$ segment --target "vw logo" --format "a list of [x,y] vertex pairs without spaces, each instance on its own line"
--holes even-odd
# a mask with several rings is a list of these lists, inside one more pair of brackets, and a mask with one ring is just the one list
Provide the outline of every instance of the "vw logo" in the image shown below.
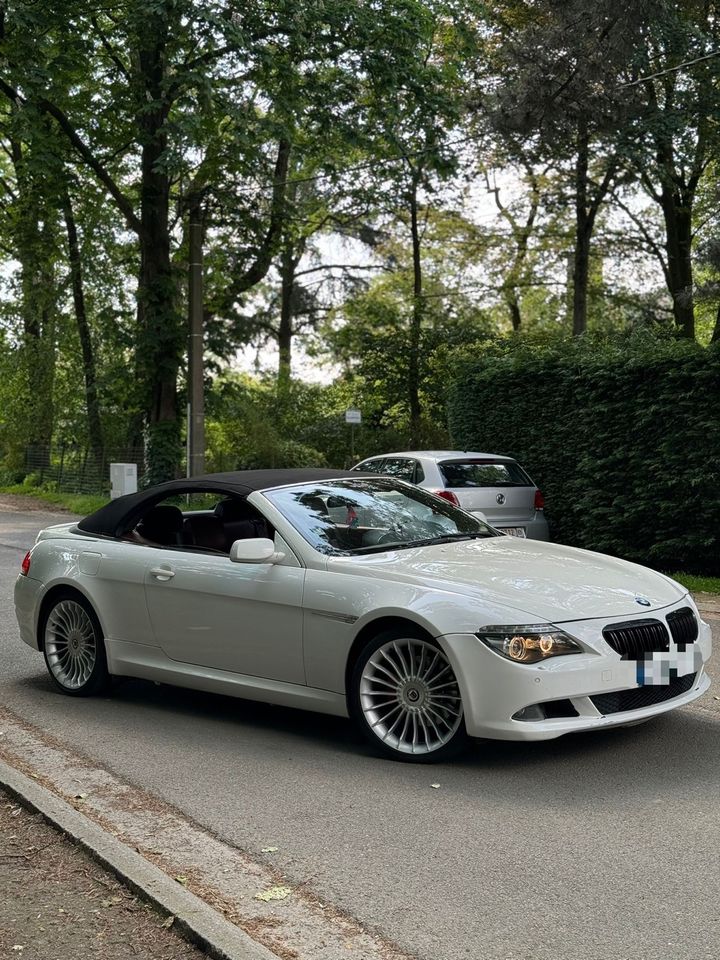
[[640,605],[646,607],[651,606],[651,601],[643,596],[635,596],[635,602]]
[[504,504],[506,499],[504,494],[500,493],[496,495],[496,502],[500,505]]

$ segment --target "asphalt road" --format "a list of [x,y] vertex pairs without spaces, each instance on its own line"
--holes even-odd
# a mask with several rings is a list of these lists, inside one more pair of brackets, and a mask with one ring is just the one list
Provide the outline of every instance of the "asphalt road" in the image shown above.
[[711,692],[700,703],[638,727],[565,738],[544,744],[480,743],[465,757],[449,765],[413,767],[371,757],[346,721],[131,681],[120,682],[111,700],[71,700],[53,692],[40,657],[19,642],[12,609],[12,586],[24,551],[39,527],[64,518],[36,513],[29,515],[0,513],[0,703],[130,781],[171,802],[208,829],[245,850],[271,844],[281,848],[276,862],[287,874],[419,956],[436,960],[621,960],[698,960],[720,956],[720,705]]

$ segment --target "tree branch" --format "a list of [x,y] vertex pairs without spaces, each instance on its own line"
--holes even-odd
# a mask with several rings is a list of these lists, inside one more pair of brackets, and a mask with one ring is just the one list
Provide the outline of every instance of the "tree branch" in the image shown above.
[[271,265],[281,233],[286,211],[286,187],[290,156],[291,145],[288,140],[282,138],[279,142],[274,172],[269,225],[252,264],[232,282],[228,294],[228,302],[231,302],[244,292],[257,284],[267,273]]
[[[41,112],[53,118],[77,153],[93,171],[109,192],[130,228],[138,235],[144,233],[142,223],[128,200],[107,170],[80,136],[66,114],[55,104],[41,97],[35,104]],[[26,99],[0,76],[0,90],[16,105],[26,105]]]
[[129,71],[122,62],[117,53],[104,33],[101,29],[95,17],[91,17],[91,22],[95,31],[100,39],[102,45],[111,60],[128,83],[132,82]]

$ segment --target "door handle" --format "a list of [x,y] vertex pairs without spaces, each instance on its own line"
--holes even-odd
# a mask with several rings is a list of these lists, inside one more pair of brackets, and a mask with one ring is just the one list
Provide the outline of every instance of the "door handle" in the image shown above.
[[168,567],[155,567],[150,569],[149,573],[158,580],[163,581],[167,581],[171,579],[175,576],[175,571]]

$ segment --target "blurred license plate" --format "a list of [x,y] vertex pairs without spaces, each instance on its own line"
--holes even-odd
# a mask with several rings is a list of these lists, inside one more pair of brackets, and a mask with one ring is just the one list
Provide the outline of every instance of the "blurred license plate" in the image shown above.
[[507,535],[516,537],[525,538],[526,536],[526,532],[525,528],[521,527],[505,527],[499,528],[503,533]]

